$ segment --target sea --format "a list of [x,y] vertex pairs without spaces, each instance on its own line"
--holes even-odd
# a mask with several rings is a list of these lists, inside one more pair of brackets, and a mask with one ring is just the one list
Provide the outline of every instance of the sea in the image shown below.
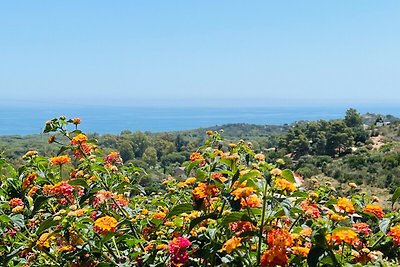
[[232,123],[244,123],[264,125],[276,125],[289,124],[299,121],[314,121],[322,119],[326,120],[343,118],[347,109],[351,107],[356,109],[362,114],[367,112],[400,117],[400,106],[394,105],[355,105],[351,106],[337,105],[316,105],[298,106],[294,105],[278,106],[253,106],[249,107],[237,105],[233,106],[132,106],[93,105],[89,106],[53,105],[21,105],[1,104],[0,109],[0,135],[29,135],[42,133],[46,121],[53,119],[62,115],[71,118],[80,117],[82,122],[80,128],[86,132],[102,134],[118,134],[125,130],[157,132],[184,130],[199,128],[203,128]]

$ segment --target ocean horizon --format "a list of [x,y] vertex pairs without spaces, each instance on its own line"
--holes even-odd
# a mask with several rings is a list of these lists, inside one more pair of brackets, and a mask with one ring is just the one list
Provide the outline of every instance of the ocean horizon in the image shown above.
[[343,118],[346,111],[350,107],[355,108],[362,114],[369,112],[387,115],[400,116],[400,109],[395,105],[356,105],[352,106],[334,105],[319,106],[315,105],[305,106],[281,106],[236,107],[178,106],[171,107],[163,106],[97,106],[43,105],[39,106],[1,105],[0,110],[0,135],[21,135],[40,134],[43,130],[46,121],[63,115],[69,118],[79,117],[82,121],[80,129],[87,132],[103,134],[118,134],[123,130],[158,132],[185,130],[208,127],[232,123],[243,123],[265,125],[277,125],[288,124],[304,120],[308,121],[325,120]]

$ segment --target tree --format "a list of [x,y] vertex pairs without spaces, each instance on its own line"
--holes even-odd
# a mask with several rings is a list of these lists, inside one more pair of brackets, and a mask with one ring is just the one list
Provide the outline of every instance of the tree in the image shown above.
[[347,127],[361,127],[363,123],[361,115],[358,113],[356,109],[351,108],[347,110],[346,113],[344,121]]
[[153,147],[147,147],[144,152],[142,158],[142,160],[148,164],[150,166],[154,167],[157,163],[157,152],[155,148]]

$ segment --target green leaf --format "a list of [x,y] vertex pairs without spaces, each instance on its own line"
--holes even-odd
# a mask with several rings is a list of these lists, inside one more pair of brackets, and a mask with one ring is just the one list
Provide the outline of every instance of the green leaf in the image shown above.
[[211,219],[215,219],[217,218],[217,214],[215,213],[211,213],[203,216],[201,216],[192,220],[190,223],[189,231],[195,227],[196,225],[205,220],[211,218]]
[[32,213],[34,213],[38,210],[39,210],[41,206],[45,203],[46,203],[46,200],[50,197],[40,196],[36,198],[34,202],[34,207],[32,211]]
[[188,203],[183,203],[185,204],[180,204],[176,206],[167,214],[167,218],[171,218],[173,216],[188,212],[192,211],[193,210],[193,206],[192,205]]
[[6,223],[11,222],[11,220],[7,215],[3,214],[4,215],[0,215],[0,222]]
[[25,226],[24,220],[24,216],[21,214],[17,214],[10,216],[11,221],[16,225],[21,228],[24,228]]
[[192,162],[191,162],[187,165],[189,166],[185,166],[186,171],[186,175],[189,176],[190,176],[191,173],[193,168],[196,166],[198,166],[201,161],[202,160],[197,160]]
[[312,246],[308,254],[307,258],[307,262],[309,267],[316,267],[319,262],[319,258],[323,255],[325,251],[323,248],[316,246]]
[[231,212],[231,213],[225,216],[222,221],[222,225],[227,225],[232,222],[243,221],[251,221],[251,219],[246,213],[242,212]]
[[400,196],[400,187],[397,187],[394,193],[393,192],[391,203],[392,201],[392,207],[396,201],[397,201]]
[[288,169],[284,169],[286,170],[283,170],[280,176],[285,179],[293,183],[296,183],[294,176],[292,171]]
[[391,221],[390,219],[386,218],[385,218],[379,221],[379,227],[381,231],[385,234],[386,234],[389,228]]
[[51,227],[54,226],[58,225],[59,223],[58,221],[54,221],[53,218],[48,218],[50,219],[47,219],[41,223],[36,233],[38,236],[42,234],[45,231]]
[[77,179],[70,180],[69,179],[68,184],[77,186],[81,186],[87,189],[88,187],[89,189],[89,186],[86,181],[85,179],[79,178]]
[[57,154],[57,156],[61,154],[65,151],[69,150],[73,148],[73,146],[62,146]]
[[244,181],[258,177],[262,176],[261,175],[259,172],[255,171],[251,171],[241,176],[238,182],[239,185],[243,183]]

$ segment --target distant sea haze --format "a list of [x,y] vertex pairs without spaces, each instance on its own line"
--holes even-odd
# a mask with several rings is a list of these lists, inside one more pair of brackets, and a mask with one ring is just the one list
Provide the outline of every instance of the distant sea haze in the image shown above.
[[[80,117],[82,121],[81,129],[87,132],[103,134],[108,133],[117,134],[124,130],[160,132],[192,129],[232,123],[269,124],[278,125],[303,120],[313,121],[321,119],[332,119],[343,118],[346,111],[349,107],[337,106],[311,107],[297,107],[293,106],[281,107],[183,107],[112,107],[108,106],[74,107],[65,106],[49,107],[27,107],[4,105],[0,107],[0,135],[24,135],[41,133],[46,121],[62,115],[68,118]],[[400,110],[395,106],[381,105],[383,106],[365,106],[359,107],[355,106],[360,113],[368,112],[400,116]]]

